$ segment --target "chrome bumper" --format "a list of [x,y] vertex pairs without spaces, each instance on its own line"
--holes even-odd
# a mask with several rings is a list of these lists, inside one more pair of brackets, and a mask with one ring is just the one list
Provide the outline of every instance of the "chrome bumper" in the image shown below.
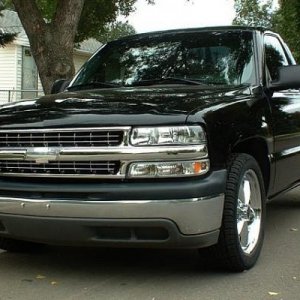
[[220,228],[222,218],[224,199],[224,194],[202,198],[166,200],[139,200],[127,201],[75,201],[49,200],[45,199],[41,200],[35,200],[19,198],[5,197],[0,197],[0,214],[8,215],[27,216],[42,218],[66,218],[111,219],[118,220],[129,219],[133,221],[146,219],[169,220],[176,224],[180,232],[184,235],[195,235],[210,232]]

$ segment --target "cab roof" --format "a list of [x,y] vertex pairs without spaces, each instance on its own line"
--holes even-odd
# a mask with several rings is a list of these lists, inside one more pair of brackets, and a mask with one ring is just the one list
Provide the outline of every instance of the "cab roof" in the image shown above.
[[176,29],[149,32],[132,35],[130,35],[126,37],[120,38],[120,40],[126,40],[134,38],[152,37],[162,35],[189,33],[205,32],[212,31],[258,31],[262,33],[267,31],[269,32],[270,30],[266,28],[255,26],[236,26],[232,25],[230,26],[220,26],[192,28]]

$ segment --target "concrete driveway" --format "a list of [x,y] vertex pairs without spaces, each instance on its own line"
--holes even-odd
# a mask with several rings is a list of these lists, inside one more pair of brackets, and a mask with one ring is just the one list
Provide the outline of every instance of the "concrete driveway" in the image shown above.
[[4,252],[0,252],[0,300],[14,299],[31,300],[40,299],[44,300],[49,299],[140,299],[154,300],[165,299],[223,299],[256,299],[279,299],[296,300],[300,299],[300,188],[287,194],[268,205],[266,238],[262,254],[256,266],[251,270],[240,274],[228,273],[206,267],[204,262],[199,261],[198,251],[194,250],[167,250],[83,249],[48,247],[45,252],[38,254],[11,254]]

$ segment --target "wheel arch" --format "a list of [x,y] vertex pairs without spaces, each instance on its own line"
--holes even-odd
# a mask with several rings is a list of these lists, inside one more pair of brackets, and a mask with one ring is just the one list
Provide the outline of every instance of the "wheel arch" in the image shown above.
[[271,178],[270,169],[271,168],[268,153],[268,149],[267,142],[262,138],[252,138],[240,142],[235,145],[232,149],[232,153],[245,153],[252,156],[258,163],[262,173],[264,182],[265,190],[265,191],[267,195],[270,187],[270,182]]

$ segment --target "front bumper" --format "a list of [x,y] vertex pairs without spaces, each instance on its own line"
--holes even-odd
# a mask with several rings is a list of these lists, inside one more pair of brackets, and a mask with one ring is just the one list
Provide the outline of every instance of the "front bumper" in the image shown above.
[[[30,185],[26,185],[15,183],[14,195],[11,195],[13,182],[8,185],[0,185],[0,235],[11,238],[51,244],[74,245],[124,246],[179,247],[202,247],[211,245],[216,243],[221,225],[224,201],[224,191],[226,176],[226,171],[217,171],[202,179],[172,183],[162,183],[134,184],[130,185],[121,183],[98,185],[98,189],[93,191],[93,199],[85,196],[92,192],[86,185],[85,194],[78,193],[78,197],[71,198],[59,192],[68,186],[63,185],[53,186],[49,184],[36,186],[36,190],[28,190]],[[73,184],[73,192],[68,195],[75,195],[79,185]]]
[[52,244],[74,245],[123,246],[180,247],[202,247],[211,245],[217,242],[221,222],[224,198],[222,194],[211,198],[206,198],[159,201],[115,201],[88,203],[79,201],[66,203],[61,201],[29,201],[25,199],[1,198],[0,235],[12,238]]

